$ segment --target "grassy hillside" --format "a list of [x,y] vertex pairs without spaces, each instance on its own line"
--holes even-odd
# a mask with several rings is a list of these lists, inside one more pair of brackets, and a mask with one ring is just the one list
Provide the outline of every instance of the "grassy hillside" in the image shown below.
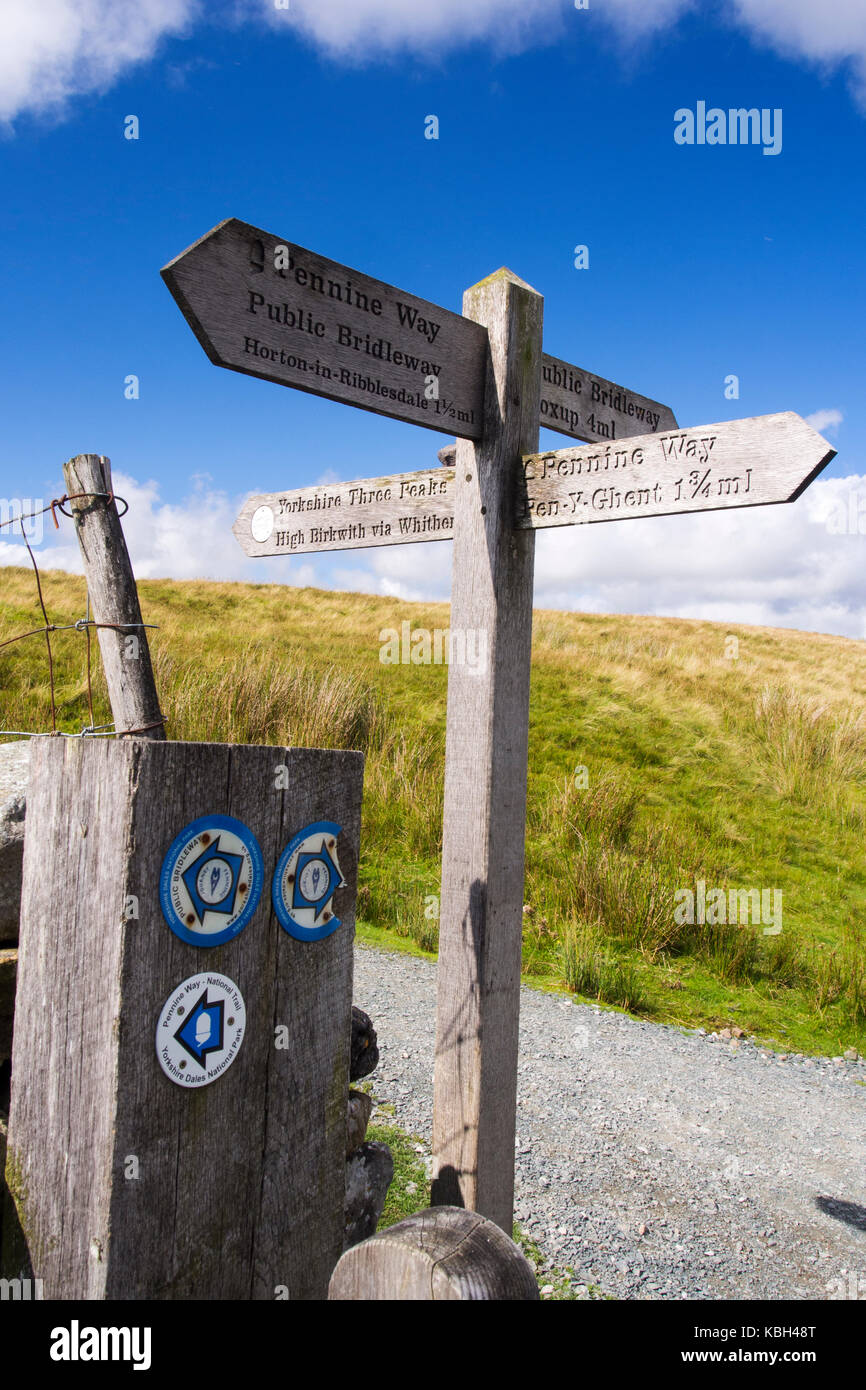
[[[662,1021],[710,1027],[737,1025],[786,1049],[837,1052],[853,1045],[866,1052],[866,649],[863,644],[828,636],[677,620],[536,613],[531,711],[524,970],[529,981],[578,993]],[[360,595],[241,584],[147,581],[139,584],[145,619],[160,625],[151,640],[169,733],[172,738],[364,748],[367,756],[360,915],[375,939],[431,952],[436,945],[447,666],[380,663],[381,631],[409,621],[413,630],[447,628],[448,605],[418,605]],[[766,936],[760,926],[676,922],[674,894],[701,881],[709,888],[782,890],[782,932]],[[50,728],[44,638],[0,648],[0,725],[5,728]],[[75,731],[88,722],[82,636],[61,632],[54,638],[59,727]],[[40,624],[31,571],[0,570],[0,639]],[[70,622],[84,613],[84,581],[56,573],[44,576],[45,599],[53,622]],[[97,724],[109,718],[100,674],[96,681]]]

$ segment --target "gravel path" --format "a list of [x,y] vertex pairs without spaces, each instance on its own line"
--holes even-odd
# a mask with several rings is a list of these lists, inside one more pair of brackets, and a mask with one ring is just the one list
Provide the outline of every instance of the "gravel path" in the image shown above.
[[[579,1277],[621,1298],[789,1299],[866,1299],[866,1065],[861,1061],[802,1059],[742,1043],[640,1021],[523,987],[521,1001],[515,1216],[556,1266],[571,1265]],[[395,1122],[429,1142],[432,1124],[432,1071],[435,1018],[435,965],[423,959],[361,948],[356,949],[354,1001],[372,1016],[382,1059],[371,1079],[378,1101],[395,1105]]]

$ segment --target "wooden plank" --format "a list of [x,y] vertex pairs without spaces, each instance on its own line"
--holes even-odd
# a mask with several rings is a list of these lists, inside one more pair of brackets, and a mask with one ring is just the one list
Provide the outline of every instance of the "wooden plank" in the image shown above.
[[[28,1236],[34,1267],[50,1298],[273,1299],[281,1289],[294,1299],[322,1298],[342,1248],[354,920],[363,758],[359,753],[145,741],[45,740],[35,743],[29,789],[7,1177]],[[263,852],[264,882],[260,904],[240,935],[212,947],[188,944],[168,928],[158,895],[162,861],[175,835],[199,816],[215,813],[236,817],[253,832]],[[210,1084],[191,1091],[173,1083],[160,1067],[154,1039],[160,1012],[178,984],[201,971],[228,976],[246,1000],[246,1031],[236,1061]],[[278,925],[271,907],[270,881],[278,856],[296,831],[322,818],[343,826],[335,848],[346,883],[333,900],[342,927],[319,941],[296,941]],[[137,900],[138,917],[129,915],[130,896]]]
[[243,550],[250,556],[271,556],[449,539],[453,536],[454,470],[438,468],[384,477],[322,485],[280,493],[257,495],[247,500],[232,529]]
[[677,422],[671,408],[546,353],[542,360],[542,380],[539,423],[561,433],[586,440],[611,442],[632,436],[677,429]]
[[523,457],[523,494],[518,503],[516,526],[527,529],[788,502],[795,500],[831,460],[837,452],[798,415],[788,412],[633,438],[620,445],[584,446]]
[[137,590],[116,504],[101,493],[112,495],[111,464],[107,457],[82,453],[64,464],[64,477],[72,508],[94,620],[101,624],[113,624],[98,630],[99,643],[116,732],[133,732],[150,739],[161,740],[166,737],[155,684],[146,630],[143,626]]
[[514,502],[521,455],[537,447],[543,298],[507,270],[500,270],[464,295],[464,313],[487,326],[492,351],[485,396],[485,432],[479,446],[461,440],[457,445],[451,627],[484,638],[488,661],[473,668],[453,662],[449,665],[433,1132],[434,1165],[433,1204],[462,1206],[489,1218],[510,1235],[512,1227],[516,1093],[534,546],[529,532],[514,532]]
[[494,1223],[461,1208],[444,1206],[422,1211],[390,1227],[344,1253],[332,1277],[328,1296],[331,1301],[381,1301],[385,1300],[450,1301],[539,1301],[538,1285],[531,1268],[518,1246]]
[[478,438],[481,430],[486,343],[484,329],[465,318],[236,219],[225,220],[169,263],[160,273],[212,363],[446,433]]

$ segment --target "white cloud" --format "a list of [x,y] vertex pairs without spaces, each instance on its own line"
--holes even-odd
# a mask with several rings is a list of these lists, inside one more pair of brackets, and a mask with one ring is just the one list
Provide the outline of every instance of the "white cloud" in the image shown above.
[[[569,0],[291,0],[287,9],[278,9],[273,0],[235,0],[214,16],[222,22],[243,22],[253,18],[300,33],[337,59],[351,61],[408,50],[433,58],[472,42],[482,42],[501,53],[567,39],[580,43],[582,24],[601,19],[627,41],[675,23],[683,14],[703,9],[698,0],[595,0],[587,14],[575,11]],[[75,95],[108,89],[132,64],[152,58],[162,37],[188,32],[195,20],[210,13],[200,0],[2,0],[0,7],[0,123],[26,111],[58,111]],[[860,96],[866,101],[866,4],[859,0],[734,0],[734,10],[715,11],[782,53],[831,66],[850,61]],[[190,68],[182,63],[169,70],[169,81]]]
[[778,46],[816,59],[837,60],[866,51],[866,9],[861,0],[823,0],[819,5],[813,0],[734,0],[738,17],[755,32]]
[[807,423],[815,430],[820,433],[827,431],[835,431],[844,419],[842,412],[836,409],[824,409],[815,412],[805,417]]
[[866,5],[862,0],[765,0],[735,0],[736,16],[757,38],[762,39],[782,54],[802,57],[829,67],[849,61],[853,64],[855,90],[861,103],[866,102]]
[[[866,474],[817,481],[793,504],[541,530],[537,533],[535,606],[577,611],[663,615],[792,628],[866,638],[866,592],[862,564],[863,538],[866,534]],[[214,490],[204,477],[181,504],[162,503],[157,485],[114,473],[117,492],[131,503],[123,525],[137,577],[208,578],[337,588],[420,601],[450,598],[452,545],[442,542],[279,559],[249,560],[231,534],[231,526],[245,499]],[[81,571],[78,547],[68,520],[57,533],[48,522],[43,543],[34,550],[40,567]],[[0,564],[29,564],[21,543],[1,542]]]
[[[583,14],[575,14],[571,0],[421,0],[290,0],[289,9],[277,10],[273,0],[259,0],[261,14],[300,30],[332,54],[349,60],[402,49],[441,53],[472,40],[483,40],[503,50],[556,41],[562,35],[579,38]],[[851,60],[862,81],[866,72],[866,4],[861,0],[743,0],[735,0],[733,17],[728,4],[720,11],[758,39],[786,55],[832,65]],[[703,11],[710,24],[715,17],[701,0],[591,0],[588,15],[613,27],[626,41],[674,24],[685,14]]]
[[602,17],[626,35],[639,36],[675,23],[682,15],[696,7],[696,0],[603,0],[603,4],[599,3],[597,11]]
[[182,32],[197,11],[197,0],[34,0],[4,0],[0,7],[0,121],[8,121],[25,110],[40,111],[61,109],[69,97],[108,88],[129,66],[152,57],[162,36]]
[[538,533],[535,605],[605,612],[631,612],[771,625],[866,638],[866,592],[862,572],[863,536],[866,532],[866,475],[817,481],[793,504],[611,523]]
[[[356,563],[335,570],[335,583],[339,586],[411,601],[438,599],[446,600],[450,598],[452,548],[450,542],[434,542],[392,547],[382,547],[365,555],[366,564],[363,568]],[[359,551],[345,557],[355,563],[362,557]]]
[[262,0],[262,12],[278,23],[285,23],[306,35],[334,55],[350,60],[402,49],[442,52],[475,40],[484,40],[502,51],[526,47],[535,42],[549,42],[559,31],[563,0],[379,0],[292,0],[288,10],[276,10],[272,0]]

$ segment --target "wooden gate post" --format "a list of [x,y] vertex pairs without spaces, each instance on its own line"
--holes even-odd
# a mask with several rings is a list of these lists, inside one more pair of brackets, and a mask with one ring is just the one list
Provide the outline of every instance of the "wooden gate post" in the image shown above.
[[[534,551],[533,532],[514,530],[514,507],[522,454],[538,449],[543,301],[539,294],[504,268],[465,293],[462,312],[488,329],[490,349],[485,395],[483,438],[476,444],[462,438],[457,442],[451,616],[451,660],[449,668],[433,1130],[434,1174],[432,1203],[466,1207],[492,1220],[510,1236],[513,1216],[514,1156]],[[455,648],[480,658],[474,662],[454,660]]]
[[[7,1179],[46,1299],[323,1299],[343,1244],[354,920],[363,764],[361,753],[127,739],[34,741],[28,794]],[[272,878],[281,861],[285,900],[299,916],[293,883],[320,903],[312,928],[285,929],[272,907]],[[189,940],[196,918],[187,904],[172,929],[163,904],[183,901],[178,883],[184,863],[189,898],[205,923],[222,911],[212,946]],[[260,895],[246,923],[240,908]]]

